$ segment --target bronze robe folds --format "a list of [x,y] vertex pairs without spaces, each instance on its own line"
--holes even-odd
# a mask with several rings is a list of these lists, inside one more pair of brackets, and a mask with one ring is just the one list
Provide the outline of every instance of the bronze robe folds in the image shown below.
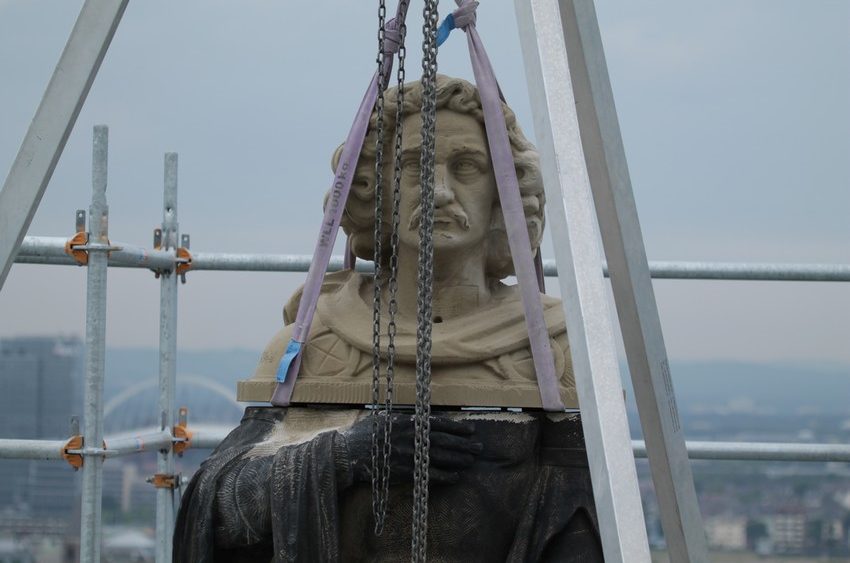
[[[315,408],[248,407],[242,421],[197,472],[185,493],[175,530],[174,561],[180,563],[270,561],[279,562],[402,561],[410,558],[412,486],[408,481],[391,485],[385,529],[381,536],[374,536],[370,483],[353,483],[345,440],[340,432],[368,413],[364,411]],[[485,448],[456,484],[430,485],[428,545],[428,560],[445,562],[542,561],[602,562],[589,473],[578,415],[534,413],[453,411],[434,415],[474,422],[476,438]]]

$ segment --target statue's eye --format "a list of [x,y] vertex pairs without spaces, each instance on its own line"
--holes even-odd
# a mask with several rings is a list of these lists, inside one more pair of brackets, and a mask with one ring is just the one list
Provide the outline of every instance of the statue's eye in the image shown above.
[[407,173],[419,173],[420,167],[420,158],[407,158],[402,161],[402,166],[403,170]]
[[463,158],[458,160],[454,163],[453,167],[456,173],[470,173],[478,171],[478,164],[472,159],[467,158]]

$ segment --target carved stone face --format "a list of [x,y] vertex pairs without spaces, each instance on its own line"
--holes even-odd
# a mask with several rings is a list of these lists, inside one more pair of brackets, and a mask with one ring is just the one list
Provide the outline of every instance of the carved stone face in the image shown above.
[[[476,247],[482,247],[490,229],[492,209],[497,193],[485,132],[482,126],[474,117],[449,110],[442,110],[437,113],[436,135],[434,249],[466,250]],[[402,245],[418,248],[420,173],[421,122],[420,115],[411,115],[404,120],[402,159],[400,226],[400,241]]]

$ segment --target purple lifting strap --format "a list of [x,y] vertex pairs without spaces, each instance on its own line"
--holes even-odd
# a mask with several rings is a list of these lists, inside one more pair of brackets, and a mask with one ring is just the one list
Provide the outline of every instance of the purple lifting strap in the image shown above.
[[493,70],[475,26],[478,2],[471,0],[458,0],[459,7],[453,14],[455,27],[463,29],[466,33],[474,75],[482,104],[487,137],[514,267],[520,288],[535,370],[543,408],[548,411],[564,411],[564,406],[560,396],[559,386],[539,292],[539,272],[533,256],[520,194],[514,161],[502,108],[502,96]]
[[391,74],[394,54],[398,51],[400,42],[398,21],[404,21],[408,4],[406,0],[399,2],[396,18],[389,21],[385,27],[385,54],[384,58],[385,84],[378,85],[379,76],[376,71],[362,100],[343,148],[320,230],[317,243],[304,287],[290,341],[282,358],[277,373],[277,384],[270,403],[276,406],[289,406],[301,363],[302,347],[308,336],[317,304],[324,275],[328,266],[352,182],[355,170],[368,128],[369,121],[377,98],[378,88],[384,89]]

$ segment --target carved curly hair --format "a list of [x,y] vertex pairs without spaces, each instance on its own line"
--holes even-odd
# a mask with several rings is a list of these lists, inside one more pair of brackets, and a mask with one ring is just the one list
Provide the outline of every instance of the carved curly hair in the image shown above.
[[[374,200],[376,123],[377,113],[373,113],[366,139],[357,164],[351,190],[341,222],[344,232],[349,236],[354,254],[363,260],[372,260],[374,252]],[[536,148],[524,136],[511,109],[506,104],[502,104],[518,180],[528,232],[533,252],[537,251],[541,243],[545,220],[544,211],[545,197]],[[445,109],[472,116],[484,127],[483,112],[477,88],[465,80],[437,75],[437,110]],[[485,271],[488,278],[500,280],[515,273],[509,248],[501,206],[497,197],[494,204],[486,252],[487,256]],[[385,93],[384,125],[386,154],[384,161],[388,168],[384,175],[383,249],[388,249],[391,226],[392,155],[394,144],[394,132],[396,120],[397,88],[390,88]],[[405,83],[404,92],[403,117],[420,113],[422,96],[421,82]],[[335,170],[341,154],[341,145],[332,157],[332,165]]]

